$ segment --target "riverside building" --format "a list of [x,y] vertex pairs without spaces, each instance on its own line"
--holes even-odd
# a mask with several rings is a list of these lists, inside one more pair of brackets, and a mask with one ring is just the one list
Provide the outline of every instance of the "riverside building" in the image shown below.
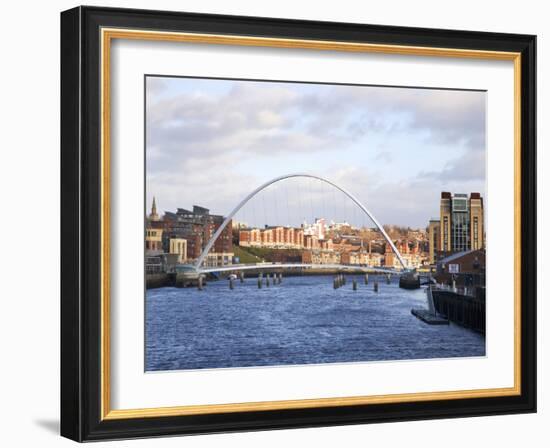
[[428,227],[430,263],[435,263],[438,254],[446,255],[458,252],[483,249],[485,245],[484,240],[484,216],[483,199],[479,193],[473,192],[469,195],[460,193],[441,192],[440,205],[440,219],[431,219]]

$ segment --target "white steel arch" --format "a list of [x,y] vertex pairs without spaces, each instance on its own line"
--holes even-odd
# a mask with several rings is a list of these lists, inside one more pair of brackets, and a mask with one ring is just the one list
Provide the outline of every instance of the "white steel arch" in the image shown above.
[[374,216],[356,197],[343,188],[329,180],[319,176],[305,173],[296,173],[294,174],[288,174],[277,177],[265,183],[258,187],[245,197],[231,212],[225,219],[221,225],[216,231],[207,244],[195,263],[195,269],[199,270],[205,258],[217,239],[238,211],[253,197],[258,193],[273,184],[286,179],[298,177],[311,178],[319,180],[328,184],[339,190],[351,199],[374,223],[386,240],[399,260],[403,268],[406,269],[405,263],[401,255],[383,228]]

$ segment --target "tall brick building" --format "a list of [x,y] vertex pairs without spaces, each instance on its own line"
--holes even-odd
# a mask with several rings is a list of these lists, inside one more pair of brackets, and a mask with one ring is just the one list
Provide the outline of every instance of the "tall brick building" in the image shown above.
[[[151,226],[163,228],[162,238],[163,248],[164,252],[169,252],[170,248],[170,239],[180,238],[187,240],[187,259],[195,259],[199,257],[209,240],[224,221],[224,216],[210,214],[209,209],[194,205],[192,211],[180,208],[179,207],[175,213],[166,211],[161,221],[151,222]],[[217,239],[209,254],[210,262],[207,264],[230,264],[233,256],[232,235],[232,226],[230,221],[221,234]],[[212,257],[217,258],[214,261]]]

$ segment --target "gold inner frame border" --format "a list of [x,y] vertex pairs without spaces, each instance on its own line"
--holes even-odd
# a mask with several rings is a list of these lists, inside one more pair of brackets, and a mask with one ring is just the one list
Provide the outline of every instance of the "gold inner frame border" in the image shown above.
[[[441,400],[512,396],[521,394],[521,181],[521,53],[463,49],[313,40],[272,38],[176,32],[165,32],[133,29],[101,28],[101,140],[101,270],[101,335],[100,342],[101,370],[100,374],[101,396],[101,420],[125,419],[259,411],[392,403],[399,403]],[[110,157],[111,146],[110,141],[111,120],[110,113],[110,83],[111,43],[113,39],[121,39],[262,47],[406,55],[513,61],[514,65],[514,364],[514,387],[501,388],[342,397],[198,405],[126,409],[111,409],[110,326]]]

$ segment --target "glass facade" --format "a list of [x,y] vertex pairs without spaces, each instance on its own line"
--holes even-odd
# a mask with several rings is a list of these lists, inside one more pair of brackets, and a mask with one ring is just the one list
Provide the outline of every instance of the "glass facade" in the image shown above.
[[[479,193],[473,193],[469,196],[466,194],[452,194],[449,192],[441,192],[440,213],[441,231],[440,236],[440,251],[447,253],[459,252],[480,249],[484,248],[483,215],[483,200]],[[436,247],[434,244],[434,251]]]
[[476,215],[473,219],[474,223],[473,234],[474,241],[473,242],[474,249],[475,248],[479,247],[479,231],[478,218]]
[[448,230],[448,218],[449,217],[445,216],[443,218],[443,250],[447,250],[448,246],[448,237],[449,239]]
[[452,237],[451,243],[453,251],[463,251],[471,249],[470,232],[470,217],[468,199],[467,195],[459,194],[455,194],[452,200],[451,239]]

